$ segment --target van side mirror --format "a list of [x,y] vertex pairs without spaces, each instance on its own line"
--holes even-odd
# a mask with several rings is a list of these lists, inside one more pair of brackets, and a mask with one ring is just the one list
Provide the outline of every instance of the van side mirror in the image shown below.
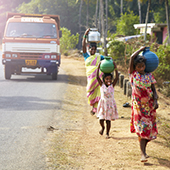
[[62,31],[60,29],[59,34],[60,39],[62,36]]

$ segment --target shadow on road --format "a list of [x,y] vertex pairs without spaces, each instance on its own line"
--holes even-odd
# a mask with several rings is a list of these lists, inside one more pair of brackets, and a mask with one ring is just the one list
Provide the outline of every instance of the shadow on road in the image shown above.
[[6,110],[11,111],[9,110],[13,111],[20,110],[18,111],[25,110],[27,111],[32,110],[50,110],[54,108],[57,109],[61,109],[61,104],[74,105],[71,103],[66,101],[58,100],[45,100],[41,98],[35,97],[16,96],[13,96],[5,97],[1,96],[0,99],[0,108]]
[[67,82],[68,80],[68,76],[64,74],[59,74],[57,80],[52,80],[51,75],[36,75],[29,74],[25,75],[12,75],[11,79],[9,80],[0,80],[1,81],[9,81],[13,82],[11,81],[24,82],[32,82],[39,83],[37,82],[43,83],[41,82],[48,83],[46,82],[50,83],[52,82],[52,83],[56,82],[54,83],[63,82]]

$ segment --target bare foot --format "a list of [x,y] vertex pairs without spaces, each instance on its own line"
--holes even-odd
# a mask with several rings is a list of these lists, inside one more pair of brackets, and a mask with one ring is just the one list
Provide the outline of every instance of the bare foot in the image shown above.
[[109,139],[110,138],[109,135],[106,135],[106,139]]
[[149,155],[146,154],[145,157],[148,158],[149,158]]
[[101,129],[99,132],[100,135],[103,135],[104,129]]

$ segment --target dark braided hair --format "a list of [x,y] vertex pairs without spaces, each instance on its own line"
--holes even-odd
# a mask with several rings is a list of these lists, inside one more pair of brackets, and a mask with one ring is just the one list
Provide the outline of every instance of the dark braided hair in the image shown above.
[[133,65],[134,63],[134,70],[137,64],[138,63],[142,63],[143,61],[146,65],[146,60],[144,56],[140,55],[137,55],[134,59]]

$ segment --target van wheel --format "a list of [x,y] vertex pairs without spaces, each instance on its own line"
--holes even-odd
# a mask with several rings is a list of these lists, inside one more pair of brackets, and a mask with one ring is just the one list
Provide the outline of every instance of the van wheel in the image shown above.
[[58,73],[52,73],[52,80],[57,80]]
[[5,72],[5,79],[10,79],[11,77],[11,67],[7,65],[5,65],[4,74]]

